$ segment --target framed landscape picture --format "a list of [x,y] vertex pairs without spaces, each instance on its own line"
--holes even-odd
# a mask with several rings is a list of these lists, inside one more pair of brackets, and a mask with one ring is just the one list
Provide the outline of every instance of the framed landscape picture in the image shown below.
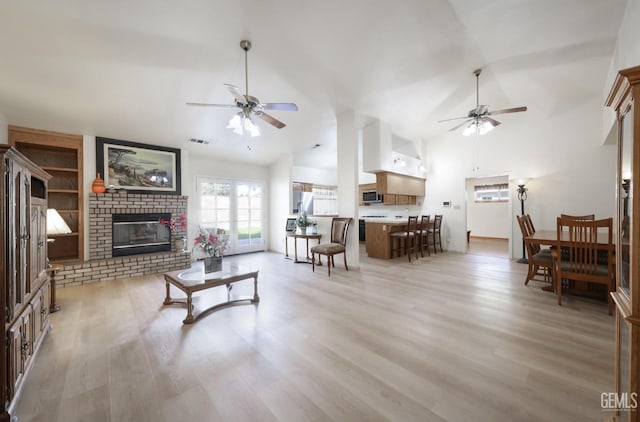
[[104,182],[107,187],[112,186],[116,189],[124,189],[133,193],[168,194],[181,195],[180,149],[178,149],[138,143],[101,137],[96,137],[96,166],[97,172],[103,175]]

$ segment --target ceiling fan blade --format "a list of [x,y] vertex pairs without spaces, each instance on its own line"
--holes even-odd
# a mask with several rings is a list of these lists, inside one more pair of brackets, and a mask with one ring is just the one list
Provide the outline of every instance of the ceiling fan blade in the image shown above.
[[194,106],[211,107],[218,107],[231,108],[235,108],[238,106],[234,105],[222,104],[203,103],[191,102],[187,102],[186,105]]
[[438,123],[450,121],[455,120],[464,119],[468,119],[469,117],[470,116],[465,116],[463,117],[459,117],[446,119],[437,121]]
[[506,109],[496,110],[488,112],[487,115],[493,115],[510,113],[527,111],[527,107],[525,106],[520,106],[522,107],[517,107]]
[[246,98],[245,97],[242,93],[239,88],[233,85],[229,84],[224,84],[227,88],[229,92],[233,95],[237,102],[241,104],[246,104],[247,102]]
[[486,116],[485,116],[481,119],[491,122],[494,127],[495,127],[501,124],[502,123],[490,117]]
[[290,111],[298,111],[298,106],[294,103],[262,103],[261,106],[265,109],[269,110]]
[[472,121],[473,121],[473,119],[469,119],[452,128],[448,131],[454,131],[458,129],[468,123]]
[[280,129],[286,126],[284,123],[269,115],[261,111],[256,111],[255,114],[257,116],[268,123],[279,129]]

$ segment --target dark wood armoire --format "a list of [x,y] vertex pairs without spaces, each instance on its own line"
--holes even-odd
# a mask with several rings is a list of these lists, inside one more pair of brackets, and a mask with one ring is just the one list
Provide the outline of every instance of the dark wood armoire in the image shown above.
[[4,306],[0,306],[0,312],[5,322],[5,347],[1,348],[0,365],[0,394],[2,398],[2,410],[0,420],[8,421],[19,396],[24,379],[30,368],[46,334],[49,330],[49,287],[47,271],[47,240],[46,227],[48,174],[9,145],[0,144],[1,170],[4,177],[0,187],[0,200],[2,207],[0,229],[3,235],[0,244],[0,274],[2,282],[0,297]]

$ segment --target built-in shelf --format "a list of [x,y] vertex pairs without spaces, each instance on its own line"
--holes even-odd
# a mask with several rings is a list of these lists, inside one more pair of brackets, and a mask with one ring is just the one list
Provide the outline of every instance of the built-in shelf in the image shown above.
[[41,168],[47,172],[52,171],[67,172],[78,173],[78,169],[74,168],[53,167],[49,166],[42,166]]
[[78,190],[62,189],[51,189],[50,188],[49,193],[62,193],[77,194],[78,192]]
[[52,262],[60,261],[83,260],[84,243],[83,228],[83,140],[81,135],[72,135],[13,126],[9,126],[9,143],[15,147],[37,165],[52,176],[48,183],[48,207],[56,209],[72,231],[70,234],[51,236],[56,241],[48,243],[48,257]]

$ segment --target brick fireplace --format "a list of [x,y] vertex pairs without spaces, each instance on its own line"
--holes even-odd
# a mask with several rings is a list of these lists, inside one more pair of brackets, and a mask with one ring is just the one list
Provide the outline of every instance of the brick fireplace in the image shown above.
[[[188,268],[191,264],[190,252],[176,251],[172,241],[170,252],[156,252],[137,255],[113,257],[112,222],[114,215],[125,214],[170,214],[176,218],[187,212],[187,205],[188,197],[171,195],[133,194],[119,193],[89,194],[89,261],[73,263],[66,263],[64,269],[56,275],[56,285],[75,285],[142,275],[161,273],[182,268]],[[186,236],[186,232],[178,230],[172,233],[173,237],[180,236]]]
[[[139,194],[128,194],[124,192],[120,193],[90,194],[89,203],[89,233],[90,259],[98,259],[111,258],[113,245],[112,232],[112,216],[126,214],[149,214],[168,213],[177,218],[187,211],[187,196]],[[185,231],[175,231],[172,236],[187,236]],[[175,250],[172,244],[172,252]]]

